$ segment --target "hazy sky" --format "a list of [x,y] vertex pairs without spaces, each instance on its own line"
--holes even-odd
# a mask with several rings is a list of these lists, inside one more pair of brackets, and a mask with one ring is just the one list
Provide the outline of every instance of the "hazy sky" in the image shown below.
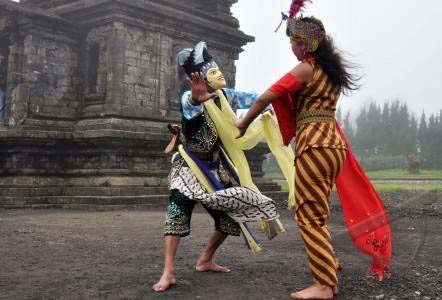
[[[438,0],[339,0],[335,1],[325,0],[315,0],[305,10],[304,15],[313,15],[320,18],[340,49],[346,52],[348,59],[362,66],[360,73],[364,75],[362,88],[349,97],[341,98],[340,104],[343,110],[358,110],[373,99],[382,104],[385,100],[399,99],[407,102],[411,110],[420,115],[424,108],[426,112],[439,112],[442,106],[442,2]],[[289,41],[282,27],[275,35],[274,30],[280,21],[280,12],[288,10],[291,0],[240,0],[233,7],[233,12],[240,22],[241,28],[245,33],[255,36],[256,42],[245,46],[237,64],[237,89],[248,91],[262,92],[298,63],[291,51]]]

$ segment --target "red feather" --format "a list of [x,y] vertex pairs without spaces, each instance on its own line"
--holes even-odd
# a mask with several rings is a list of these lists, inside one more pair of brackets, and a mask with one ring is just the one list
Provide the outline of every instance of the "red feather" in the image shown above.
[[307,2],[313,2],[310,0],[293,0],[291,5],[290,10],[289,17],[291,18],[295,17],[298,13],[302,11],[305,6]]

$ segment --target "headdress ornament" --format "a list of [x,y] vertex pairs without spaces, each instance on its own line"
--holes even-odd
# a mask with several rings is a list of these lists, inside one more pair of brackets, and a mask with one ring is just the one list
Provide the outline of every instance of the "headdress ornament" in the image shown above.
[[283,21],[287,21],[287,27],[286,32],[288,36],[302,40],[305,43],[307,52],[312,52],[316,51],[322,41],[326,36],[325,32],[324,27],[319,19],[311,18],[316,20],[320,25],[306,20],[301,16],[297,17],[298,13],[302,12],[307,2],[313,2],[310,0],[292,0],[290,8],[289,15],[282,13],[282,20],[276,31],[278,30],[281,25]]
[[207,47],[206,43],[204,41],[200,41],[194,48],[187,48],[183,49],[178,53],[177,57],[178,65],[184,68],[187,74],[189,75],[194,72],[202,72],[205,77],[208,70],[212,68],[217,68],[218,66],[209,53]]

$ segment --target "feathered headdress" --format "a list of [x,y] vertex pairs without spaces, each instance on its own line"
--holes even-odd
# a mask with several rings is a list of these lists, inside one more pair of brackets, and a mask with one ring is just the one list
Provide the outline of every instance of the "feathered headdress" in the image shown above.
[[302,12],[305,6],[308,2],[312,2],[312,0],[292,0],[289,12],[289,14],[282,13],[282,19],[280,24],[276,30],[277,31],[281,26],[284,21],[287,21],[287,26],[286,33],[289,37],[298,39],[302,40],[305,44],[306,48],[304,49],[308,52],[312,52],[316,51],[320,44],[326,36],[325,30],[322,22],[318,19],[312,17],[308,18],[304,18],[301,16],[296,16],[301,12]]
[[312,0],[292,0],[292,1],[288,15],[283,12],[281,12],[282,17],[281,22],[277,28],[276,28],[275,32],[277,32],[282,25],[283,22],[290,18],[294,18],[300,12],[302,12],[306,4],[306,3],[310,2],[311,4]]
[[292,18],[296,16],[300,11],[301,13],[304,7],[305,7],[306,3],[310,2],[311,4],[312,0],[293,0],[291,5],[290,10],[289,17]]
[[188,75],[194,72],[201,72],[205,75],[207,69],[217,67],[217,65],[208,51],[206,43],[204,41],[200,41],[194,48],[187,48],[183,49],[178,53],[177,58],[178,64],[181,68],[182,66]]

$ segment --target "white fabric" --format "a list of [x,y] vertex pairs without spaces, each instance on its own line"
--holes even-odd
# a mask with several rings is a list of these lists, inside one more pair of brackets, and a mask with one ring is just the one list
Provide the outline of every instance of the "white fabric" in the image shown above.
[[183,95],[181,99],[181,103],[183,112],[183,116],[188,120],[190,120],[202,114],[204,110],[202,105],[194,105],[190,102],[191,92],[192,91],[186,91]]
[[[175,189],[179,191],[191,200],[198,201],[213,209],[225,211],[229,216],[237,222],[255,222],[264,219],[274,219],[278,217],[274,201],[266,196],[244,187],[233,187],[218,191],[210,195],[206,189],[202,186],[197,178],[190,168],[182,166],[177,176],[172,177],[170,184],[170,189]],[[217,172],[211,172],[216,176]]]

